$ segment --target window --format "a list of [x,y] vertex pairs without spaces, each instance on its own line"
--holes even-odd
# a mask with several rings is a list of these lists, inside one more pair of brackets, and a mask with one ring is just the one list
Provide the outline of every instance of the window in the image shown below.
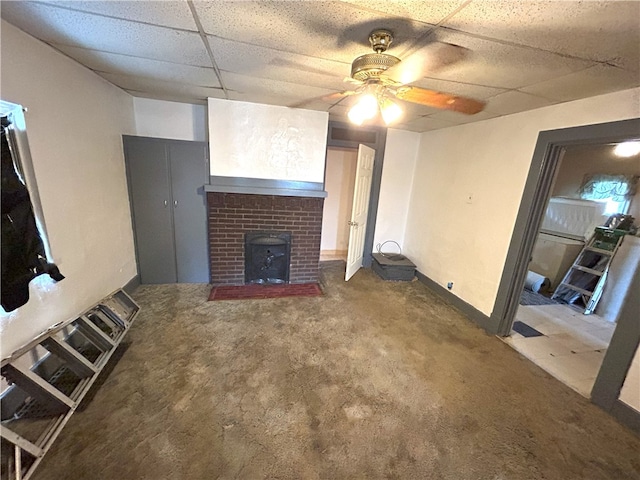
[[44,222],[26,135],[26,130],[22,106],[0,102],[1,112],[1,154],[2,162],[1,235],[2,265],[0,292],[0,303],[5,312],[10,312],[27,303],[29,296],[29,283],[35,279],[45,278],[44,273],[55,282],[65,279],[52,261],[46,235]]
[[606,203],[605,214],[609,215],[618,213],[627,214],[631,200],[636,192],[638,180],[638,176],[613,175],[605,174],[590,174],[585,176],[579,192],[582,199],[598,201]]

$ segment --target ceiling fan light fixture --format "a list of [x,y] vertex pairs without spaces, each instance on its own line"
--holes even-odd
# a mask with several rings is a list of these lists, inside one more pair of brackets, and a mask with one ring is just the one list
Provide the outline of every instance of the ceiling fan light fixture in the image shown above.
[[386,125],[392,124],[398,120],[404,113],[401,107],[387,98],[383,98],[380,102],[380,109],[381,115]]
[[352,107],[348,113],[349,120],[356,125],[361,125],[365,120],[369,120],[375,117],[378,111],[378,103],[374,95],[370,94],[366,94],[361,96],[357,103]]
[[618,144],[614,149],[614,155],[621,157],[630,157],[636,155],[640,152],[640,141],[629,141]]

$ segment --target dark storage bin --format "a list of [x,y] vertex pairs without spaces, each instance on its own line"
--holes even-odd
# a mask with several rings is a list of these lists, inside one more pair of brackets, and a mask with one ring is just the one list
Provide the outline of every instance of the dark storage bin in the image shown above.
[[411,281],[415,275],[415,266],[412,262],[402,255],[396,254],[391,254],[386,257],[378,253],[374,253],[373,256],[372,268],[383,280],[404,281]]

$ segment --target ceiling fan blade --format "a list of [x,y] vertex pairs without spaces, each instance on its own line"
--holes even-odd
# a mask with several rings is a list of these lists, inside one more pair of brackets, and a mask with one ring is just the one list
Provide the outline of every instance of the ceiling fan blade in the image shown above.
[[355,91],[343,91],[317,97],[310,98],[297,103],[288,105],[289,108],[300,108],[310,104],[317,101],[322,101],[330,103],[343,98],[347,96],[352,95],[358,93]]
[[330,102],[334,100],[341,99],[347,96],[353,95],[359,92],[355,91],[344,91],[342,92],[338,92],[322,97],[322,100],[325,101]]
[[482,111],[485,105],[485,102],[466,97],[462,97],[450,94],[425,89],[418,87],[404,86],[396,89],[396,97],[402,100],[427,106],[454,111],[470,115]]
[[349,83],[360,86],[364,84],[364,82],[360,80],[355,79],[350,77],[345,77],[343,81],[346,83]]
[[382,76],[386,77],[400,84],[409,84],[423,77],[428,73],[435,72],[444,67],[462,60],[469,52],[467,48],[452,44],[439,42],[430,45],[416,52],[400,62],[386,70]]

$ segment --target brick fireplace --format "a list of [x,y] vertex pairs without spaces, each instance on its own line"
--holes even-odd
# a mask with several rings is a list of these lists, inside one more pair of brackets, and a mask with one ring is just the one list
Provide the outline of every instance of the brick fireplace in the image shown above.
[[314,282],[318,280],[318,267],[324,198],[257,194],[210,192],[207,194],[208,224],[211,281],[212,285],[241,285],[245,283],[245,260],[244,256],[245,234],[262,231],[291,233],[289,283]]

